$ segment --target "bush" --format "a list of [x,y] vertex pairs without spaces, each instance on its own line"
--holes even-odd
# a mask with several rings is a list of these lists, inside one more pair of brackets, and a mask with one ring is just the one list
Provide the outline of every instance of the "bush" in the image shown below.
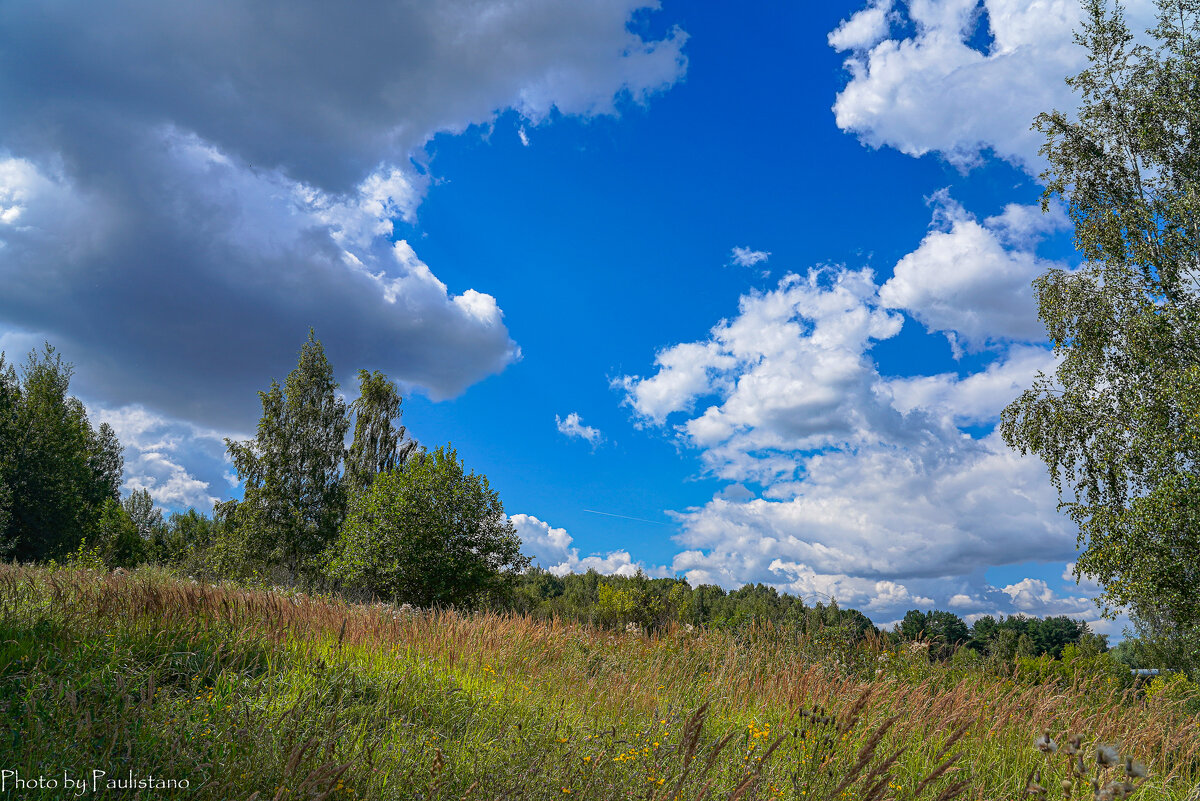
[[147,544],[139,532],[135,523],[119,502],[107,498],[101,508],[99,519],[99,535],[97,543],[103,561],[110,567],[132,568],[147,559]]
[[384,473],[352,500],[348,515],[331,552],[326,574],[346,590],[358,590],[380,597],[424,607],[439,605],[475,605],[486,595],[503,591],[514,575],[530,563],[520,552],[520,540],[485,476],[465,471],[454,450],[440,448],[410,461],[403,469]]

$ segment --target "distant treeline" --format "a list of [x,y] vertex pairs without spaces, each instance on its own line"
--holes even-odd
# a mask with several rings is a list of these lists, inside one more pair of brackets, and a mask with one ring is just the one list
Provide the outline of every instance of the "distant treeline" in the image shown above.
[[745,585],[729,592],[716,585],[691,586],[681,578],[649,578],[639,571],[635,576],[603,576],[593,570],[583,574],[556,575],[535,567],[520,576],[501,605],[518,612],[619,627],[651,628],[674,624],[736,629],[751,625],[793,626],[799,630],[833,629],[856,641],[872,634],[898,643],[915,642],[927,645],[932,658],[948,658],[960,647],[1008,664],[1020,657],[1061,656],[1067,645],[1081,645],[1098,652],[1106,649],[1105,637],[1093,634],[1085,622],[1062,616],[1042,619],[1022,616],[982,616],[970,626],[953,612],[910,610],[892,631],[879,631],[861,611],[841,607],[834,599],[807,604],[803,599],[760,583]]

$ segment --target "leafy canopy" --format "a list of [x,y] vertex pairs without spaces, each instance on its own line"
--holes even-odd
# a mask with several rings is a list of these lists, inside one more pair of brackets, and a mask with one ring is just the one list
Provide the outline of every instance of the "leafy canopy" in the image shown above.
[[68,393],[73,368],[47,343],[41,351],[32,351],[22,367],[20,378],[0,353],[0,555],[26,562],[62,557],[76,550],[83,539],[95,539],[100,531],[102,512],[107,502],[117,503],[123,468],[122,449],[112,429],[105,423],[93,429],[82,402]]
[[353,497],[345,524],[331,555],[329,574],[345,586],[356,587],[372,595],[425,607],[437,605],[474,605],[490,592],[502,590],[514,575],[527,567],[530,560],[520,553],[521,542],[498,497],[485,476],[466,471],[455,450],[441,447],[411,460],[403,469],[379,474],[369,488]]
[[1046,136],[1042,152],[1048,158],[1043,209],[1056,197],[1065,201],[1075,229],[1075,244],[1085,261],[1075,270],[1052,269],[1035,282],[1039,311],[1060,362],[1053,375],[1041,375],[1002,414],[1001,433],[1011,446],[1044,459],[1065,510],[1079,527],[1078,575],[1098,579],[1109,607],[1129,606],[1139,616],[1181,636],[1200,626],[1200,486],[1197,465],[1200,447],[1200,181],[1200,0],[1158,0],[1159,16],[1149,45],[1136,44],[1120,10],[1100,0],[1088,0],[1078,42],[1088,50],[1089,67],[1068,81],[1082,100],[1075,119],[1059,111],[1039,115],[1034,127]]
[[333,541],[344,513],[345,491],[341,478],[345,434],[348,428],[345,403],[335,394],[338,387],[320,341],[310,329],[308,340],[301,349],[298,366],[289,374],[283,387],[273,379],[268,390],[259,393],[263,410],[254,440],[239,443],[226,438],[226,446],[239,476],[245,483],[244,498],[234,512],[238,526],[247,533],[249,547],[270,562],[284,565],[294,576],[312,571],[311,558]]
[[[394,384],[382,373],[359,370],[360,398],[348,407],[337,394],[338,385],[321,343],[310,328],[308,340],[301,349],[297,366],[288,376],[283,386],[273,379],[268,390],[259,393],[263,411],[253,440],[242,442],[226,440],[227,451],[245,488],[243,501],[220,504],[216,516],[234,562],[248,558],[263,565],[284,567],[293,578],[318,578],[324,572],[323,554],[336,537],[345,516],[348,497],[368,487],[378,473],[401,468],[419,448],[397,423],[402,400]],[[353,420],[354,434],[350,449],[345,448],[345,438]]]

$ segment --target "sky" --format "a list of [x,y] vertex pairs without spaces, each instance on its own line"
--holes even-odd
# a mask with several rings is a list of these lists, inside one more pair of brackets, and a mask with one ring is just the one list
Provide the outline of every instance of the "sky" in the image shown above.
[[[82,4],[56,0],[10,0],[0,6],[0,348],[11,363],[48,340],[76,367],[72,390],[125,444],[125,490],[144,489],[167,511],[210,507],[242,492],[223,441],[251,437],[261,410],[257,393],[290,371],[312,326],[350,400],[359,368],[384,371],[402,387],[407,431],[426,447],[451,443],[468,467],[488,476],[535,562],[550,570],[682,576],[695,585],[764,582],[813,602],[833,598],[888,626],[910,609],[948,609],[971,621],[985,614],[1074,615],[1115,636],[1123,622],[1100,620],[1089,581],[1075,582],[1076,536],[1038,459],[1009,451],[996,430],[1000,411],[1053,362],[1030,285],[1045,269],[1078,264],[1062,206],[1042,211],[1037,113],[1077,104],[1063,79],[1085,63],[1071,35],[1081,16],[1076,0],[890,0],[796,4],[617,0],[370,0],[348,6],[305,0]],[[1152,25],[1152,4],[1139,0],[1126,6],[1134,30]]]

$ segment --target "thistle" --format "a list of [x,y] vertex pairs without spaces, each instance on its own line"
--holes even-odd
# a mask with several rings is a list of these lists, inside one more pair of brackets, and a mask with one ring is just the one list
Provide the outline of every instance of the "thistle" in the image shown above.
[[1096,748],[1096,763],[1101,767],[1105,768],[1116,765],[1120,762],[1120,756],[1115,746],[1104,744],[1098,744]]

